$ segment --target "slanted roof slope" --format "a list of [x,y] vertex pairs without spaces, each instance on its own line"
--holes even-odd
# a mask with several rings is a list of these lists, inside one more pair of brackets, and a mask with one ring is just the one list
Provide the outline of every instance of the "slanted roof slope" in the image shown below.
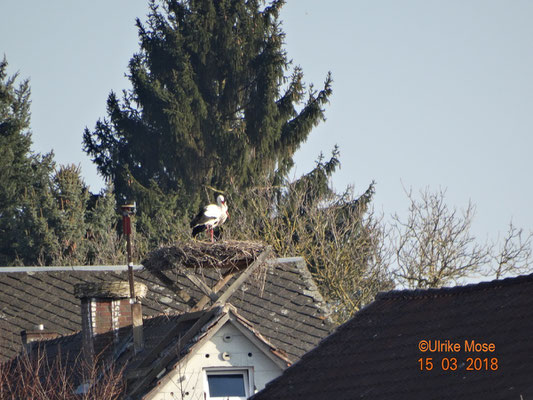
[[[291,399],[295,400],[358,399],[525,399],[533,396],[533,275],[524,276],[460,287],[410,291],[394,291],[378,295],[376,299],[328,337],[254,397],[253,400]],[[419,344],[422,340],[430,341],[434,347],[436,341],[460,344],[461,351],[420,352]],[[465,341],[483,343],[494,343],[495,352],[465,352]],[[419,359],[432,358],[433,370],[421,370]],[[457,369],[450,368],[448,362],[452,358],[457,359]],[[480,361],[475,363],[468,358],[490,361]]]
[[[239,313],[253,324],[260,333],[277,347],[284,350],[293,362],[313,347],[334,328],[326,315],[327,311],[324,302],[318,293],[301,258],[272,259],[260,274],[253,275],[227,300],[237,307]],[[126,268],[112,267],[85,267],[81,268],[61,267],[37,269],[39,268],[17,268],[13,271],[0,269],[0,361],[5,361],[17,355],[21,348],[20,330],[34,330],[36,325],[43,324],[46,330],[66,335],[81,330],[80,300],[74,297],[74,285],[80,283],[127,280]],[[170,265],[159,272],[139,266],[135,271],[135,280],[146,285],[149,290],[143,302],[143,315],[148,317],[179,314],[190,311],[197,302],[204,297],[204,293],[187,278],[183,271]],[[221,271],[215,268],[190,270],[211,288],[221,279]],[[241,272],[237,273],[219,290],[222,292],[236,280]],[[186,292],[189,298],[183,298],[180,292]]]

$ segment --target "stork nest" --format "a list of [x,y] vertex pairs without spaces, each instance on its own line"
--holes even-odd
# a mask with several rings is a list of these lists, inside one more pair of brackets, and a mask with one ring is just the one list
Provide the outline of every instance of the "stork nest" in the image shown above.
[[242,241],[224,241],[212,243],[197,241],[191,242],[162,247],[149,253],[146,258],[142,263],[147,269],[161,271],[170,270],[174,268],[178,265],[189,268],[195,268],[235,269],[239,270],[244,269],[254,261],[268,246],[260,242]]

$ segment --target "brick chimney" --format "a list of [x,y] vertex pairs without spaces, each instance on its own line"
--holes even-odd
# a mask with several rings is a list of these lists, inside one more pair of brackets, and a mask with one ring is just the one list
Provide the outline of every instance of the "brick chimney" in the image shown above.
[[[134,336],[139,337],[139,331],[142,339],[142,314],[139,302],[130,301],[130,288],[128,280],[107,282],[79,284],[75,285],[75,296],[81,299],[82,332],[83,340],[83,351],[87,361],[92,362],[96,357],[103,358],[115,351],[118,345],[122,344],[124,339],[132,333],[132,325]],[[147,286],[136,281],[135,290],[137,298],[145,297],[147,290]]]

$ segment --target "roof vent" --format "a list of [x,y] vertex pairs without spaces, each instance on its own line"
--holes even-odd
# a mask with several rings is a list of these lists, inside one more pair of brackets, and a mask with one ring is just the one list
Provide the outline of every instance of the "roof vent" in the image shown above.
[[227,343],[228,343],[232,341],[232,336],[229,334],[227,334],[223,336],[223,341]]

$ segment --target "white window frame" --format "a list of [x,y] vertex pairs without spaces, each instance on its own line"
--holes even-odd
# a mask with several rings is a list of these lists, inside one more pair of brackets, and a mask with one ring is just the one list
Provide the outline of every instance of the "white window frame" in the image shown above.
[[[253,367],[211,367],[209,368],[204,368],[203,374],[204,386],[204,391],[207,400],[247,400],[254,392],[254,382]],[[233,396],[215,397],[210,395],[208,377],[214,375],[242,375],[244,380],[245,397],[237,396]]]

